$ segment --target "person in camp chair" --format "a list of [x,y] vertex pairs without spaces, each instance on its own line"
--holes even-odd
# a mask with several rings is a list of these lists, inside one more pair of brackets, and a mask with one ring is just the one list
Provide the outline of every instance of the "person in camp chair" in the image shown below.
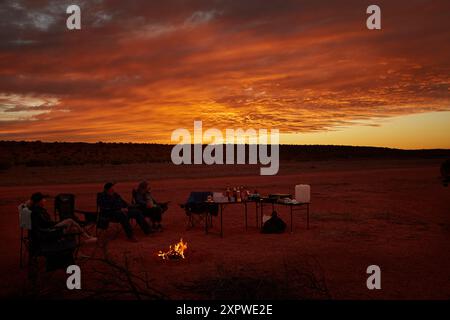
[[81,235],[81,239],[86,243],[96,242],[97,238],[91,236],[85,231],[82,228],[79,224],[72,219],[65,219],[59,222],[53,221],[45,207],[46,199],[50,197],[39,192],[35,192],[31,197],[31,198],[27,204],[31,211],[31,221],[33,228],[39,230],[55,228],[62,228],[64,233],[77,233]]
[[109,182],[104,185],[104,191],[100,194],[99,205],[101,213],[107,218],[119,222],[122,226],[128,239],[133,242],[137,241],[133,233],[129,220],[131,218],[135,219],[145,234],[151,233],[151,229],[141,211],[128,205],[128,204],[119,194],[115,192],[114,183]]
[[152,222],[153,228],[156,230],[162,230],[162,226],[161,223],[162,219],[162,215],[168,208],[168,203],[159,203],[155,201],[151,194],[151,189],[149,183],[146,181],[141,181],[138,186],[133,193],[135,203],[139,209],[143,212],[144,216],[149,218]]

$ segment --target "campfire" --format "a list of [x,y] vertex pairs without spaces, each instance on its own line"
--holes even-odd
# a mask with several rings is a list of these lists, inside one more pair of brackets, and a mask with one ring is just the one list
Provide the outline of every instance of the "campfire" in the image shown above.
[[184,253],[184,252],[187,248],[187,242],[183,242],[183,239],[179,239],[181,240],[173,246],[171,245],[169,246],[169,250],[165,252],[159,251],[158,256],[162,258],[164,260],[174,260],[183,259],[185,258]]

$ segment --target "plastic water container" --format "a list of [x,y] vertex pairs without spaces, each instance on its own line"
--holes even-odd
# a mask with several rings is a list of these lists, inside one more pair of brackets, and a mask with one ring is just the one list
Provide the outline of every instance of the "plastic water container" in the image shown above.
[[297,202],[304,203],[310,203],[310,185],[301,184],[295,186],[295,199]]
[[217,203],[221,203],[229,201],[227,200],[229,199],[222,194],[224,193],[218,192],[213,192],[213,201]]

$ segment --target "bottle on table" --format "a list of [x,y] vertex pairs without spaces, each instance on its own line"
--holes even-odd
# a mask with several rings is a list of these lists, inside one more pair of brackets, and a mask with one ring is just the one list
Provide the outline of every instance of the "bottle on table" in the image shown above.
[[246,201],[248,200],[248,196],[249,194],[247,189],[243,186],[241,188],[241,195],[242,201]]

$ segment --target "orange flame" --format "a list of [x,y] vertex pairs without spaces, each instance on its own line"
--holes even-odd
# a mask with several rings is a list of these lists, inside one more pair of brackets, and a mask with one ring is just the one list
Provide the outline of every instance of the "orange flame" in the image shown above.
[[184,252],[188,247],[187,242],[183,242],[183,240],[181,237],[180,241],[173,246],[171,245],[169,246],[169,250],[165,252],[159,251],[158,256],[163,258],[163,260],[170,259],[185,259]]

